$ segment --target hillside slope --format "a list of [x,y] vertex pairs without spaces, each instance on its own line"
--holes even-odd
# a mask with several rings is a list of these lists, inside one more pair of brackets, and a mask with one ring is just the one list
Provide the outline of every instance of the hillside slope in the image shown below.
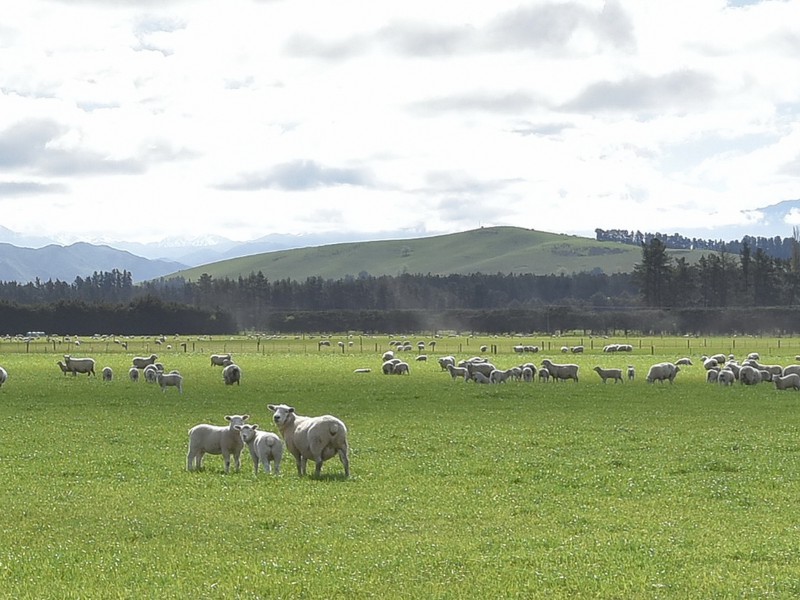
[[[635,264],[641,261],[640,247],[612,242],[599,242],[593,239],[514,227],[488,227],[451,234],[411,239],[333,244],[315,247],[270,252],[217,262],[176,272],[169,276],[196,280],[204,273],[216,278],[237,278],[261,271],[269,280],[285,279],[304,280],[312,275],[327,279],[340,279],[365,273],[373,276],[386,275],[395,276],[404,273],[439,274],[501,273],[562,274],[597,271],[612,273],[631,272]],[[686,256],[690,263],[700,258],[701,252],[674,251],[673,256]]]

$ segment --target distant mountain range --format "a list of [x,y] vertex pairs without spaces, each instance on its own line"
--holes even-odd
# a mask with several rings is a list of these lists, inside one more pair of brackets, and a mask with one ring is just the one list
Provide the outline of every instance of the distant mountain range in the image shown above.
[[[129,270],[136,282],[168,275],[181,271],[195,274],[190,268],[234,259],[293,249],[306,249],[349,243],[423,239],[408,231],[387,231],[375,233],[351,232],[330,232],[315,234],[272,234],[246,242],[239,242],[218,236],[191,238],[170,238],[148,244],[120,241],[61,243],[52,238],[19,234],[0,225],[0,280],[24,283],[38,278],[44,281],[50,279],[71,282],[78,276],[85,277],[96,271]],[[712,227],[705,223],[689,224],[679,232],[669,231],[658,232],[666,234],[679,233],[684,236],[714,240],[738,240],[747,235],[758,237],[792,237],[793,224],[800,224],[800,200],[789,200],[743,212],[748,225]],[[259,264],[259,259],[255,258],[246,264]],[[209,272],[219,270],[212,267],[203,269]],[[626,225],[622,221],[619,228],[624,229]],[[575,239],[594,239],[568,236]]]

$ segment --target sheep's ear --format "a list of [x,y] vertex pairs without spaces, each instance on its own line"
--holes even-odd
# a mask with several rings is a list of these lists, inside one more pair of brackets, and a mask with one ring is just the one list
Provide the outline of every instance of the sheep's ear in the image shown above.
[[242,419],[244,420],[248,420],[250,417],[250,415],[248,414],[244,414],[243,416],[242,414]]
[[224,417],[226,421],[231,421],[231,417],[229,415],[225,415],[225,417]]
[[288,410],[288,412],[292,413],[296,412],[295,411],[294,407],[289,407]]
[[268,409],[273,412],[277,409],[276,408],[275,405],[271,404],[268,404]]
[[254,430],[259,428],[259,425],[257,424],[252,424],[251,426]]

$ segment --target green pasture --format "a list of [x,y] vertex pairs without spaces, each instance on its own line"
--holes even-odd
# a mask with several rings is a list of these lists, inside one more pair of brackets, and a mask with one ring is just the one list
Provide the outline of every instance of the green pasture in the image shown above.
[[[412,364],[410,376],[382,376],[380,354],[402,336],[340,336],[330,336],[331,347],[319,347],[319,336],[129,339],[126,348],[113,339],[0,341],[0,363],[10,375],[0,392],[0,598],[794,598],[800,595],[800,392],[778,391],[770,384],[724,387],[708,384],[698,360],[680,372],[674,384],[646,384],[643,378],[650,363],[704,354],[761,352],[763,363],[790,365],[800,353],[799,338],[485,338],[451,337],[407,336],[412,345],[425,340],[428,362],[415,361],[418,350],[401,354]],[[267,403],[290,403],[302,414],[332,413],[349,427],[352,477],[345,480],[338,458],[325,463],[322,478],[298,477],[292,456],[285,456],[281,476],[254,475],[246,448],[241,472],[224,475],[220,456],[207,456],[203,472],[186,472],[187,429],[200,422],[223,424],[225,414],[248,413],[252,422],[272,430]],[[478,354],[481,345],[499,368],[544,358],[581,364],[581,382],[483,385],[453,381],[434,361],[444,353],[463,358]],[[152,353],[185,376],[184,393],[126,379],[132,356]],[[112,366],[115,380],[63,375],[54,362],[65,353],[95,357],[98,367]],[[230,351],[244,372],[241,386],[226,387],[209,354]],[[634,382],[602,384],[592,367],[636,367]],[[634,353],[605,354],[600,349],[607,342],[632,343]],[[514,354],[517,343],[544,346],[539,354]],[[586,345],[585,353],[562,355],[560,346]]]

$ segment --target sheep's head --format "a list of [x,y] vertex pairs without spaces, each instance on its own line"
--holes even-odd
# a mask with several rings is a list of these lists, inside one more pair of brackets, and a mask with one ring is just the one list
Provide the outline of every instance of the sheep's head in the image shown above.
[[273,418],[274,422],[281,428],[294,418],[295,411],[294,407],[288,406],[284,404],[276,405],[269,404],[268,409],[274,413]]
[[254,440],[256,436],[256,430],[260,427],[256,424],[243,424],[241,425],[235,425],[233,428],[239,431],[243,442],[248,444]]
[[229,422],[231,427],[235,429],[237,425],[240,426],[244,425],[247,420],[249,419],[249,415],[245,414],[246,415],[225,415],[225,420]]

